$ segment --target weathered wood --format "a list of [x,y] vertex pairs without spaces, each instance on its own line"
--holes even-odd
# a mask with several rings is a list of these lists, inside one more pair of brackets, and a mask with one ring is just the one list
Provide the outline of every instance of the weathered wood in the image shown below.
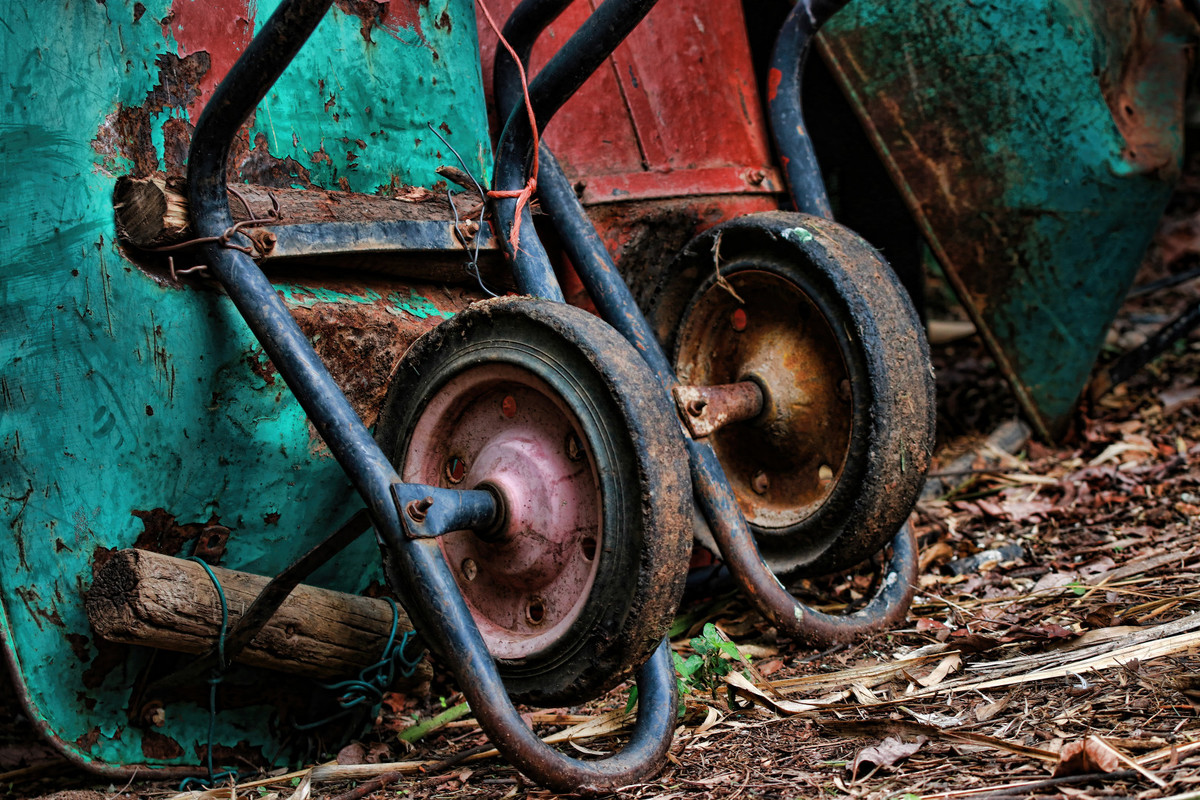
[[143,249],[157,247],[182,241],[188,237],[190,224],[186,198],[181,192],[168,187],[165,176],[155,176],[145,179],[122,177],[118,180],[114,192],[114,207],[117,232],[119,237]]
[[[143,550],[129,549],[114,554],[98,573],[86,598],[86,613],[95,632],[106,640],[187,653],[204,653],[214,645],[220,627],[221,606],[211,579],[199,563]],[[393,624],[391,607],[385,600],[356,596],[300,584],[251,643],[237,658],[237,662],[325,680],[354,674],[380,658]],[[264,576],[212,567],[226,597],[230,626],[236,622],[270,579]],[[425,661],[407,684],[428,680],[432,672]],[[398,630],[411,630],[411,623],[401,609]]]
[[[234,223],[254,219],[271,221],[241,229],[235,241],[242,246],[252,241],[261,265],[277,273],[325,275],[365,272],[443,283],[475,284],[481,280],[498,293],[514,288],[512,275],[495,243],[486,237],[478,253],[478,275],[466,265],[475,251],[475,235],[480,229],[481,197],[473,188],[450,197],[421,187],[404,187],[393,195],[375,195],[315,189],[276,188],[250,184],[238,184],[229,188],[229,207]],[[175,248],[170,252],[154,252],[168,245],[183,245],[195,237],[188,210],[186,183],[157,174],[145,179],[120,177],[113,196],[117,233],[132,257],[153,273],[171,274],[167,257],[174,258],[181,270],[195,265],[195,256]],[[446,239],[432,249],[407,246],[379,226],[407,222],[424,223],[443,233]],[[451,181],[470,183],[470,179],[458,170],[442,170]],[[327,235],[310,238],[313,224],[328,224]],[[353,227],[353,236],[346,233],[346,225]]]
[[[275,210],[280,224],[303,224],[337,222],[383,222],[395,220],[422,220],[453,221],[454,213],[445,193],[432,192],[420,187],[411,187],[396,195],[374,195],[313,189],[276,188],[250,184],[238,184],[229,193],[229,207],[235,223],[249,219],[247,204],[256,218],[265,218]],[[181,243],[194,236],[190,223],[186,185],[181,181],[168,182],[164,175],[157,175],[144,179],[121,177],[113,194],[118,235],[129,244],[141,249],[150,249],[164,245]],[[479,196],[473,191],[458,196],[458,212],[462,219],[478,215]]]

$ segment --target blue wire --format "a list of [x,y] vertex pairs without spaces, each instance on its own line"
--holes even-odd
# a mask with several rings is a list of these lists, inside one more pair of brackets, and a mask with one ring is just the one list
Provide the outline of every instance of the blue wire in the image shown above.
[[194,784],[209,788],[213,786],[217,780],[232,777],[236,780],[238,774],[236,770],[226,769],[218,773],[214,773],[213,762],[213,753],[215,736],[217,688],[222,681],[225,668],[225,641],[228,628],[228,605],[222,586],[210,566],[200,558],[193,556],[188,559],[199,564],[208,575],[216,591],[221,607],[221,621],[217,639],[218,662],[208,680],[210,687],[209,699],[210,711],[206,757],[207,780],[193,777],[185,779],[180,786],[181,791]]
[[392,598],[384,598],[390,605],[392,612],[392,626],[381,659],[361,670],[356,678],[328,684],[320,684],[327,690],[340,693],[337,701],[342,710],[328,717],[312,723],[295,723],[297,730],[311,730],[346,716],[355,708],[372,699],[376,708],[380,705],[387,689],[394,681],[398,669],[401,677],[409,677],[414,673],[424,654],[423,649],[412,660],[405,655],[405,650],[415,631],[405,631],[397,645],[396,640],[399,621],[399,608]]

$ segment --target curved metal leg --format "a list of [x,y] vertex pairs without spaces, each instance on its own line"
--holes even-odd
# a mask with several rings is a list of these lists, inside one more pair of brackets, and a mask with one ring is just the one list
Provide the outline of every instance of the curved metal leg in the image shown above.
[[782,630],[813,645],[822,646],[844,641],[888,628],[903,619],[912,601],[917,575],[917,544],[910,525],[906,524],[895,534],[892,543],[893,553],[877,592],[864,608],[847,615],[826,614],[797,601],[765,565],[714,452],[706,443],[690,441],[689,446],[692,463],[694,491],[723,557],[742,588],[763,614]]
[[813,37],[823,23],[850,0],[799,0],[788,15],[777,37],[771,58],[767,97],[771,129],[781,159],[792,200],[797,211],[833,220],[833,213],[821,173],[804,120],[801,101],[801,79]]
[[[480,723],[500,751],[531,777],[553,789],[572,792],[582,786],[610,788],[636,781],[659,769],[670,744],[676,710],[675,679],[666,642],[639,674],[640,715],[630,745],[612,758],[582,763],[543,744],[523,722],[504,690],[503,684],[435,541],[406,534],[407,519],[400,510],[436,489],[404,484],[351,407],[267,279],[248,255],[213,245],[205,258],[366,503],[379,538],[389,579],[406,597],[406,608],[421,632],[446,654]],[[238,129],[311,34],[333,0],[284,0],[220,85],[198,122],[189,156],[189,183],[192,216],[199,236],[221,235],[232,223],[226,195],[225,166],[231,143]],[[463,525],[448,517],[433,535]]]

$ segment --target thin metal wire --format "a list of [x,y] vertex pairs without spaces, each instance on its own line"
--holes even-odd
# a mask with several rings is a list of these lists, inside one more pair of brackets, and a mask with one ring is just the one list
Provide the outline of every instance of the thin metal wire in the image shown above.
[[[477,222],[478,228],[474,237],[474,249],[471,260],[467,267],[467,271],[475,277],[483,291],[492,297],[498,297],[496,293],[491,291],[484,283],[478,265],[478,257],[481,239],[486,212],[486,195],[480,183],[475,177],[459,153],[431,123],[427,121],[427,127],[452,153],[458,161],[463,171],[471,180],[477,191],[481,202],[479,218]],[[459,227],[459,216],[448,188],[447,194],[455,219],[455,229],[462,238],[462,233]]]

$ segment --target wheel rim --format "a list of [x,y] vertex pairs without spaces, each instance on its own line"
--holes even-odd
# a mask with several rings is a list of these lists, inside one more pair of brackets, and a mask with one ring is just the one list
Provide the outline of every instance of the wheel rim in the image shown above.
[[751,260],[724,265],[721,280],[710,281],[697,293],[683,315],[677,339],[676,364],[680,381],[692,385],[718,385],[750,380],[759,384],[764,396],[764,409],[755,419],[728,426],[712,435],[712,442],[747,521],[767,540],[790,536],[789,529],[815,513],[834,491],[846,468],[852,433],[852,401],[850,379],[839,338],[814,300],[795,283]]
[[604,543],[599,480],[595,462],[577,421],[562,398],[543,380],[516,365],[493,363],[471,367],[450,379],[427,404],[413,430],[402,472],[403,480],[451,488],[487,488],[500,496],[506,515],[495,531],[482,534],[466,531],[447,534],[438,540],[490,652],[499,659],[519,659],[546,651],[562,638],[581,614],[594,584]]

